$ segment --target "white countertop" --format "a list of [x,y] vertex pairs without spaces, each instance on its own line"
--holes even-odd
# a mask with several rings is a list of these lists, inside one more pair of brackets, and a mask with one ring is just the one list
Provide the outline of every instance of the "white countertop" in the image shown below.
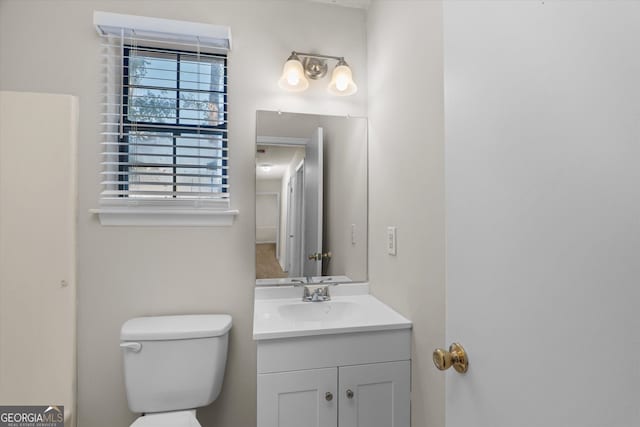
[[302,288],[289,286],[256,288],[256,296],[254,308],[254,321],[253,336],[254,340],[261,340],[359,332],[364,332],[411,328],[413,323],[368,293],[368,284],[344,284],[330,287],[331,301],[321,302],[301,302]]

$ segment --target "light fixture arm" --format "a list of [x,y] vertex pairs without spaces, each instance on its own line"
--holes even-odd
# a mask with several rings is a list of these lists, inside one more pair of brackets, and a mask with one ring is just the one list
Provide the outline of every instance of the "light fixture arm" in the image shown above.
[[311,57],[325,59],[331,59],[336,60],[340,62],[344,62],[344,57],[342,57],[326,55],[319,54],[305,53],[294,51],[293,50],[291,56],[298,56]]

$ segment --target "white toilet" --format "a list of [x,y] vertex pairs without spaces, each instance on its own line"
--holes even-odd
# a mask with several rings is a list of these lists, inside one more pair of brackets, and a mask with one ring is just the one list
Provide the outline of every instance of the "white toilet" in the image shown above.
[[181,315],[179,316],[161,316],[134,318],[124,323],[121,330],[121,342],[120,346],[123,350],[125,383],[130,411],[143,413],[130,427],[201,427],[195,416],[195,409],[208,405],[218,397],[222,386],[227,356],[228,335],[232,322],[231,315]]

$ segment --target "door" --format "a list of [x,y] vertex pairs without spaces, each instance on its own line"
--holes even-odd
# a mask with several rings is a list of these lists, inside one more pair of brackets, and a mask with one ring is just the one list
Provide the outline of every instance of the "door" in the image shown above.
[[304,166],[303,162],[290,179],[288,184],[289,194],[288,200],[287,223],[288,236],[287,241],[288,263],[289,267],[287,271],[289,277],[298,277],[302,276],[303,260],[303,212]]
[[285,228],[286,232],[285,246],[284,250],[285,254],[285,266],[284,270],[291,276],[293,254],[292,249],[293,245],[293,223],[292,219],[293,201],[293,195],[294,177],[291,176],[287,184],[287,195],[286,199],[287,203],[286,216],[285,220],[286,224]]
[[640,51],[640,4],[633,2],[444,2],[447,240],[447,343],[460,342],[469,354],[469,371],[463,375],[447,370],[446,397],[446,426],[537,427],[640,427],[640,285],[640,127],[639,56],[628,53]]
[[304,276],[322,276],[322,258],[318,259],[309,259],[309,256],[316,254],[322,254],[323,244],[322,240],[323,228],[323,128],[317,128],[312,135],[305,149],[304,192],[304,255],[303,259],[304,265]]
[[257,427],[337,427],[337,412],[338,400],[335,396],[337,389],[337,368],[328,368],[326,369],[318,369],[265,374],[259,374],[257,382]]
[[343,427],[410,427],[410,361],[400,361],[398,362],[380,363],[343,367],[339,368],[339,419],[338,426]]
[[21,405],[54,402],[74,409],[75,395],[76,351],[76,216],[76,154],[78,119],[78,98],[67,95],[0,91],[0,401],[4,405]]

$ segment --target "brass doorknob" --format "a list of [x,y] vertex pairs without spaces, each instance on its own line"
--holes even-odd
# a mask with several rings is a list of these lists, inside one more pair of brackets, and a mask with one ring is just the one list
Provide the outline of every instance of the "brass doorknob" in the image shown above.
[[313,261],[313,260],[317,261],[321,261],[323,259],[331,259],[333,253],[329,252],[325,252],[327,253],[314,253],[307,256],[308,260]]
[[433,352],[433,361],[436,367],[440,370],[446,370],[453,366],[456,371],[460,373],[465,373],[468,369],[468,359],[467,354],[461,344],[454,343],[449,347],[449,351],[439,348]]

